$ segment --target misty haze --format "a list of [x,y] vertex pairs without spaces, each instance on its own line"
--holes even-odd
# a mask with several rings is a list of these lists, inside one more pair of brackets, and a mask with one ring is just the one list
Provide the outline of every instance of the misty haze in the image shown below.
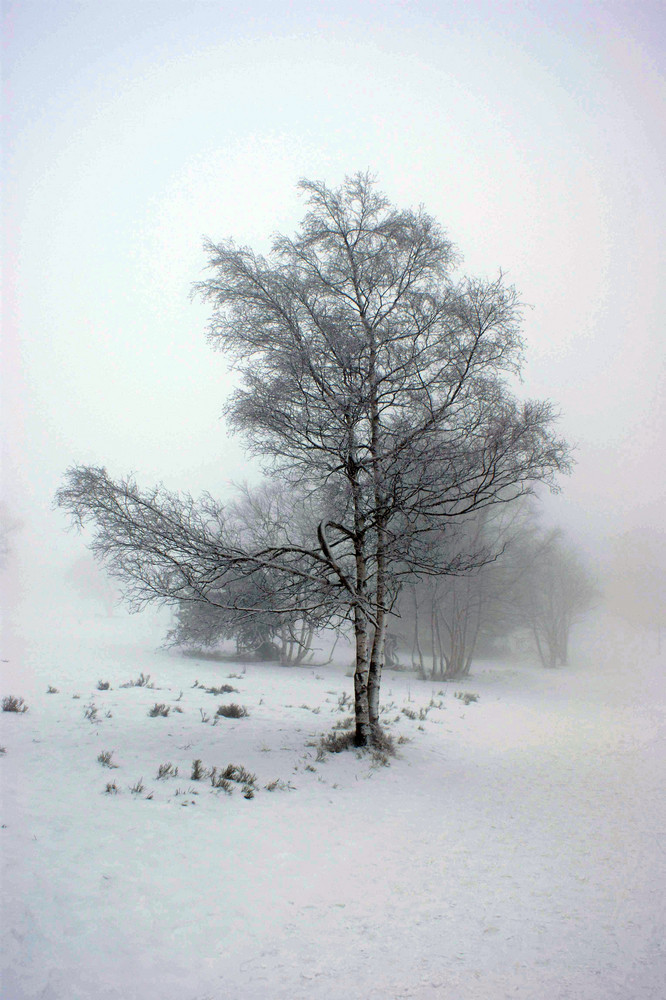
[[32,0],[3,7],[6,58],[2,486],[0,536],[1,991],[6,1000],[400,1000],[657,1000],[666,984],[665,564],[663,449],[664,14],[659,4],[508,5],[442,2],[185,4],[176,0],[102,5]]

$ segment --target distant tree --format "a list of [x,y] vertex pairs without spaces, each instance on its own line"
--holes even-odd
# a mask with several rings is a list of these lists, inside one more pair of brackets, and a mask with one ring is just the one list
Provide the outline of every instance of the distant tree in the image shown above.
[[568,664],[570,635],[573,626],[584,619],[597,602],[599,595],[595,580],[583,561],[558,530],[547,532],[536,528],[525,537],[513,552],[516,581],[508,596],[511,606],[508,612],[516,624],[528,630],[532,635],[540,660],[544,666],[551,668]]
[[[168,634],[168,641],[174,645],[197,648],[215,647],[226,640],[234,640],[238,654],[254,653],[261,659],[267,650],[274,651],[267,658],[279,658],[284,665],[299,664],[311,654],[315,630],[305,619],[298,619],[290,615],[288,621],[268,611],[235,612],[207,602],[183,602],[177,606],[175,624]],[[248,577],[249,586],[239,592],[238,597],[244,602],[253,602],[252,577]],[[211,600],[221,601],[224,595],[211,592]]]
[[[229,581],[223,590],[210,589],[206,602],[185,599],[177,603],[175,624],[168,636],[169,641],[177,645],[211,647],[225,640],[234,640],[239,653],[253,652],[260,656],[270,652],[268,658],[279,657],[283,664],[299,664],[309,656],[315,633],[329,622],[330,608],[327,601],[312,609],[278,613],[275,609],[281,598],[282,583],[275,573],[267,569],[240,575],[233,584]],[[228,533],[232,525],[236,541],[257,550],[270,546],[275,547],[284,539],[287,524],[294,538],[299,531],[298,522],[301,517],[300,533],[304,538],[312,527],[311,504],[296,503],[294,494],[275,481],[269,481],[252,490],[245,486],[239,488],[237,499],[226,506],[225,515]]]
[[223,509],[206,497],[200,505],[161,490],[141,491],[131,479],[114,483],[102,469],[72,469],[56,500],[80,526],[91,521],[97,528],[93,546],[140,600],[211,600],[234,589],[240,576],[270,574],[278,581],[272,614],[306,614],[322,606],[353,628],[356,650],[354,682],[357,745],[372,743],[379,720],[379,698],[388,620],[403,581],[414,575],[435,575],[452,570],[447,554],[431,543],[442,526],[494,505],[510,503],[567,468],[567,448],[553,433],[553,408],[546,402],[517,402],[506,382],[520,371],[520,306],[515,291],[502,281],[453,280],[458,254],[434,220],[423,211],[398,211],[376,189],[373,179],[359,173],[335,191],[320,183],[301,182],[310,208],[295,238],[277,237],[268,259],[230,242],[207,244],[211,274],[196,290],[214,307],[209,340],[231,358],[243,380],[225,408],[231,427],[244,434],[252,451],[264,459],[266,471],[303,497],[316,495],[327,512],[304,543],[286,524],[281,542],[257,548],[228,532]]
[[[418,579],[406,586],[399,600],[401,632],[404,642],[412,644],[412,663],[422,675],[434,680],[452,680],[468,677],[479,642],[489,641],[511,629],[504,620],[503,608],[515,581],[515,573],[511,561],[503,557],[505,548],[511,544],[520,528],[520,518],[487,517],[483,510],[479,515],[469,519],[454,534],[444,531],[435,544],[448,548],[450,566],[460,563],[463,552],[470,567],[466,571]],[[426,667],[425,650],[430,656],[430,668]]]

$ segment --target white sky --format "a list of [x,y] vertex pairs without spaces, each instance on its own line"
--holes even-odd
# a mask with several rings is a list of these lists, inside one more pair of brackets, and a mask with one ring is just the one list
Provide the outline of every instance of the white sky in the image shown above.
[[370,167],[396,205],[426,204],[465,255],[463,270],[493,277],[501,267],[533,307],[527,314],[526,392],[555,399],[563,413],[561,428],[578,446],[576,470],[548,511],[580,534],[602,539],[636,523],[660,524],[664,513],[664,366],[665,97],[666,6],[657,0],[615,3],[388,2],[100,0],[25,0],[3,3],[5,216],[3,378],[3,485],[10,510],[25,522],[24,538],[38,539],[44,562],[58,551],[71,561],[82,549],[61,533],[64,519],[49,506],[65,469],[74,462],[104,464],[116,475],[134,470],[142,483],[218,493],[245,473],[240,442],[228,440],[218,414],[230,385],[223,361],[205,345],[206,307],[189,300],[189,287],[203,272],[202,236],[231,237],[265,250],[274,231],[294,231],[303,211],[294,186],[303,175],[337,185],[345,174]]

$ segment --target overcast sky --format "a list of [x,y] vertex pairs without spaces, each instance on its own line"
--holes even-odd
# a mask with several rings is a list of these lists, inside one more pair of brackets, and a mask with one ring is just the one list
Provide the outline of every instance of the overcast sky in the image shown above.
[[554,399],[562,411],[561,429],[578,445],[576,470],[547,514],[600,541],[638,523],[663,523],[665,291],[663,237],[666,219],[664,186],[666,7],[658,0],[627,2],[368,2],[164,0],[22,0],[3,4],[5,214],[3,380],[3,487],[10,510],[27,525],[22,537],[39,540],[44,561],[55,551],[75,559],[80,544],[61,534],[64,518],[49,507],[64,470],[74,462],[106,465],[115,476],[134,470],[141,483],[219,493],[245,473],[240,442],[228,439],[219,413],[231,383],[222,357],[205,344],[206,307],[189,299],[190,285],[203,275],[202,237],[232,237],[266,251],[274,231],[293,232],[304,211],[294,186],[302,176],[339,184],[347,172],[370,168],[399,207],[426,205],[462,251],[466,272],[493,277],[501,267],[527,303],[525,392]]

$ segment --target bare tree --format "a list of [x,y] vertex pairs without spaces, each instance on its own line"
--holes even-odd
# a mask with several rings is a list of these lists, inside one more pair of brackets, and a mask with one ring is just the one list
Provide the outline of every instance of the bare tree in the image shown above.
[[224,598],[222,593],[211,592],[210,599],[219,604],[185,601],[178,603],[174,626],[168,631],[167,640],[172,645],[197,648],[215,647],[225,640],[235,640],[237,653],[252,654],[261,659],[279,659],[283,665],[296,665],[304,662],[310,655],[321,615],[299,617],[294,614],[279,615],[267,610],[260,610],[258,605],[265,593],[264,586],[259,590],[255,587],[256,574],[247,575],[235,596],[236,602],[252,610],[236,611],[218,606]]
[[584,619],[595,604],[598,597],[597,586],[588,568],[558,530],[546,532],[537,528],[531,535],[527,536],[514,554],[521,571],[516,584],[509,593],[515,623],[529,630],[533,638],[540,660],[545,667],[554,668],[568,663],[570,634],[574,625]]
[[[258,571],[241,576],[233,586],[228,582],[224,591],[209,591],[207,602],[185,600],[178,602],[175,624],[167,636],[171,643],[187,646],[216,646],[223,640],[234,639],[238,652],[270,653],[286,665],[301,663],[310,655],[315,634],[329,622],[331,609],[327,601],[312,610],[276,613],[274,609],[283,587],[270,570]],[[246,486],[238,487],[239,498],[226,506],[227,525],[233,523],[237,537],[242,537],[243,546],[257,550],[276,546],[288,538],[298,538],[303,545],[322,517],[313,517],[310,507],[295,502],[293,491],[287,491],[278,481],[269,481],[252,490]]]
[[[414,580],[403,592],[399,601],[402,638],[413,635],[412,661],[422,677],[430,676],[432,680],[452,680],[468,677],[479,640],[496,635],[502,607],[512,586],[513,570],[511,563],[502,557],[520,529],[514,518],[496,517],[489,519],[486,510],[477,515],[467,518],[457,532],[444,531],[434,543],[444,550],[441,561],[447,560],[452,568],[466,559],[469,565],[465,572],[455,572]],[[429,674],[426,669],[422,649],[429,650],[431,658]]]
[[[398,211],[376,190],[373,178],[359,173],[335,191],[321,183],[301,182],[310,208],[295,238],[277,237],[268,259],[230,241],[207,245],[211,276],[195,290],[214,306],[209,341],[233,359],[242,381],[225,408],[231,427],[244,434],[252,451],[264,459],[266,471],[306,497],[316,495],[329,513],[320,520],[307,545],[285,540],[256,550],[224,534],[223,513],[207,499],[200,508],[158,490],[146,497],[127,479],[116,486],[98,470],[75,469],[57,500],[78,520],[97,523],[97,550],[132,576],[137,595],[206,600],[240,574],[274,572],[281,582],[278,613],[326,602],[353,627],[356,647],[355,698],[357,745],[370,743],[379,718],[379,696],[387,623],[402,581],[413,573],[435,575],[452,569],[432,540],[445,524],[493,505],[513,502],[567,467],[566,445],[552,433],[553,411],[547,402],[517,402],[505,381],[520,370],[520,308],[515,291],[502,281],[454,280],[457,253],[435,221],[423,211]],[[175,544],[157,544],[162,532]]]

